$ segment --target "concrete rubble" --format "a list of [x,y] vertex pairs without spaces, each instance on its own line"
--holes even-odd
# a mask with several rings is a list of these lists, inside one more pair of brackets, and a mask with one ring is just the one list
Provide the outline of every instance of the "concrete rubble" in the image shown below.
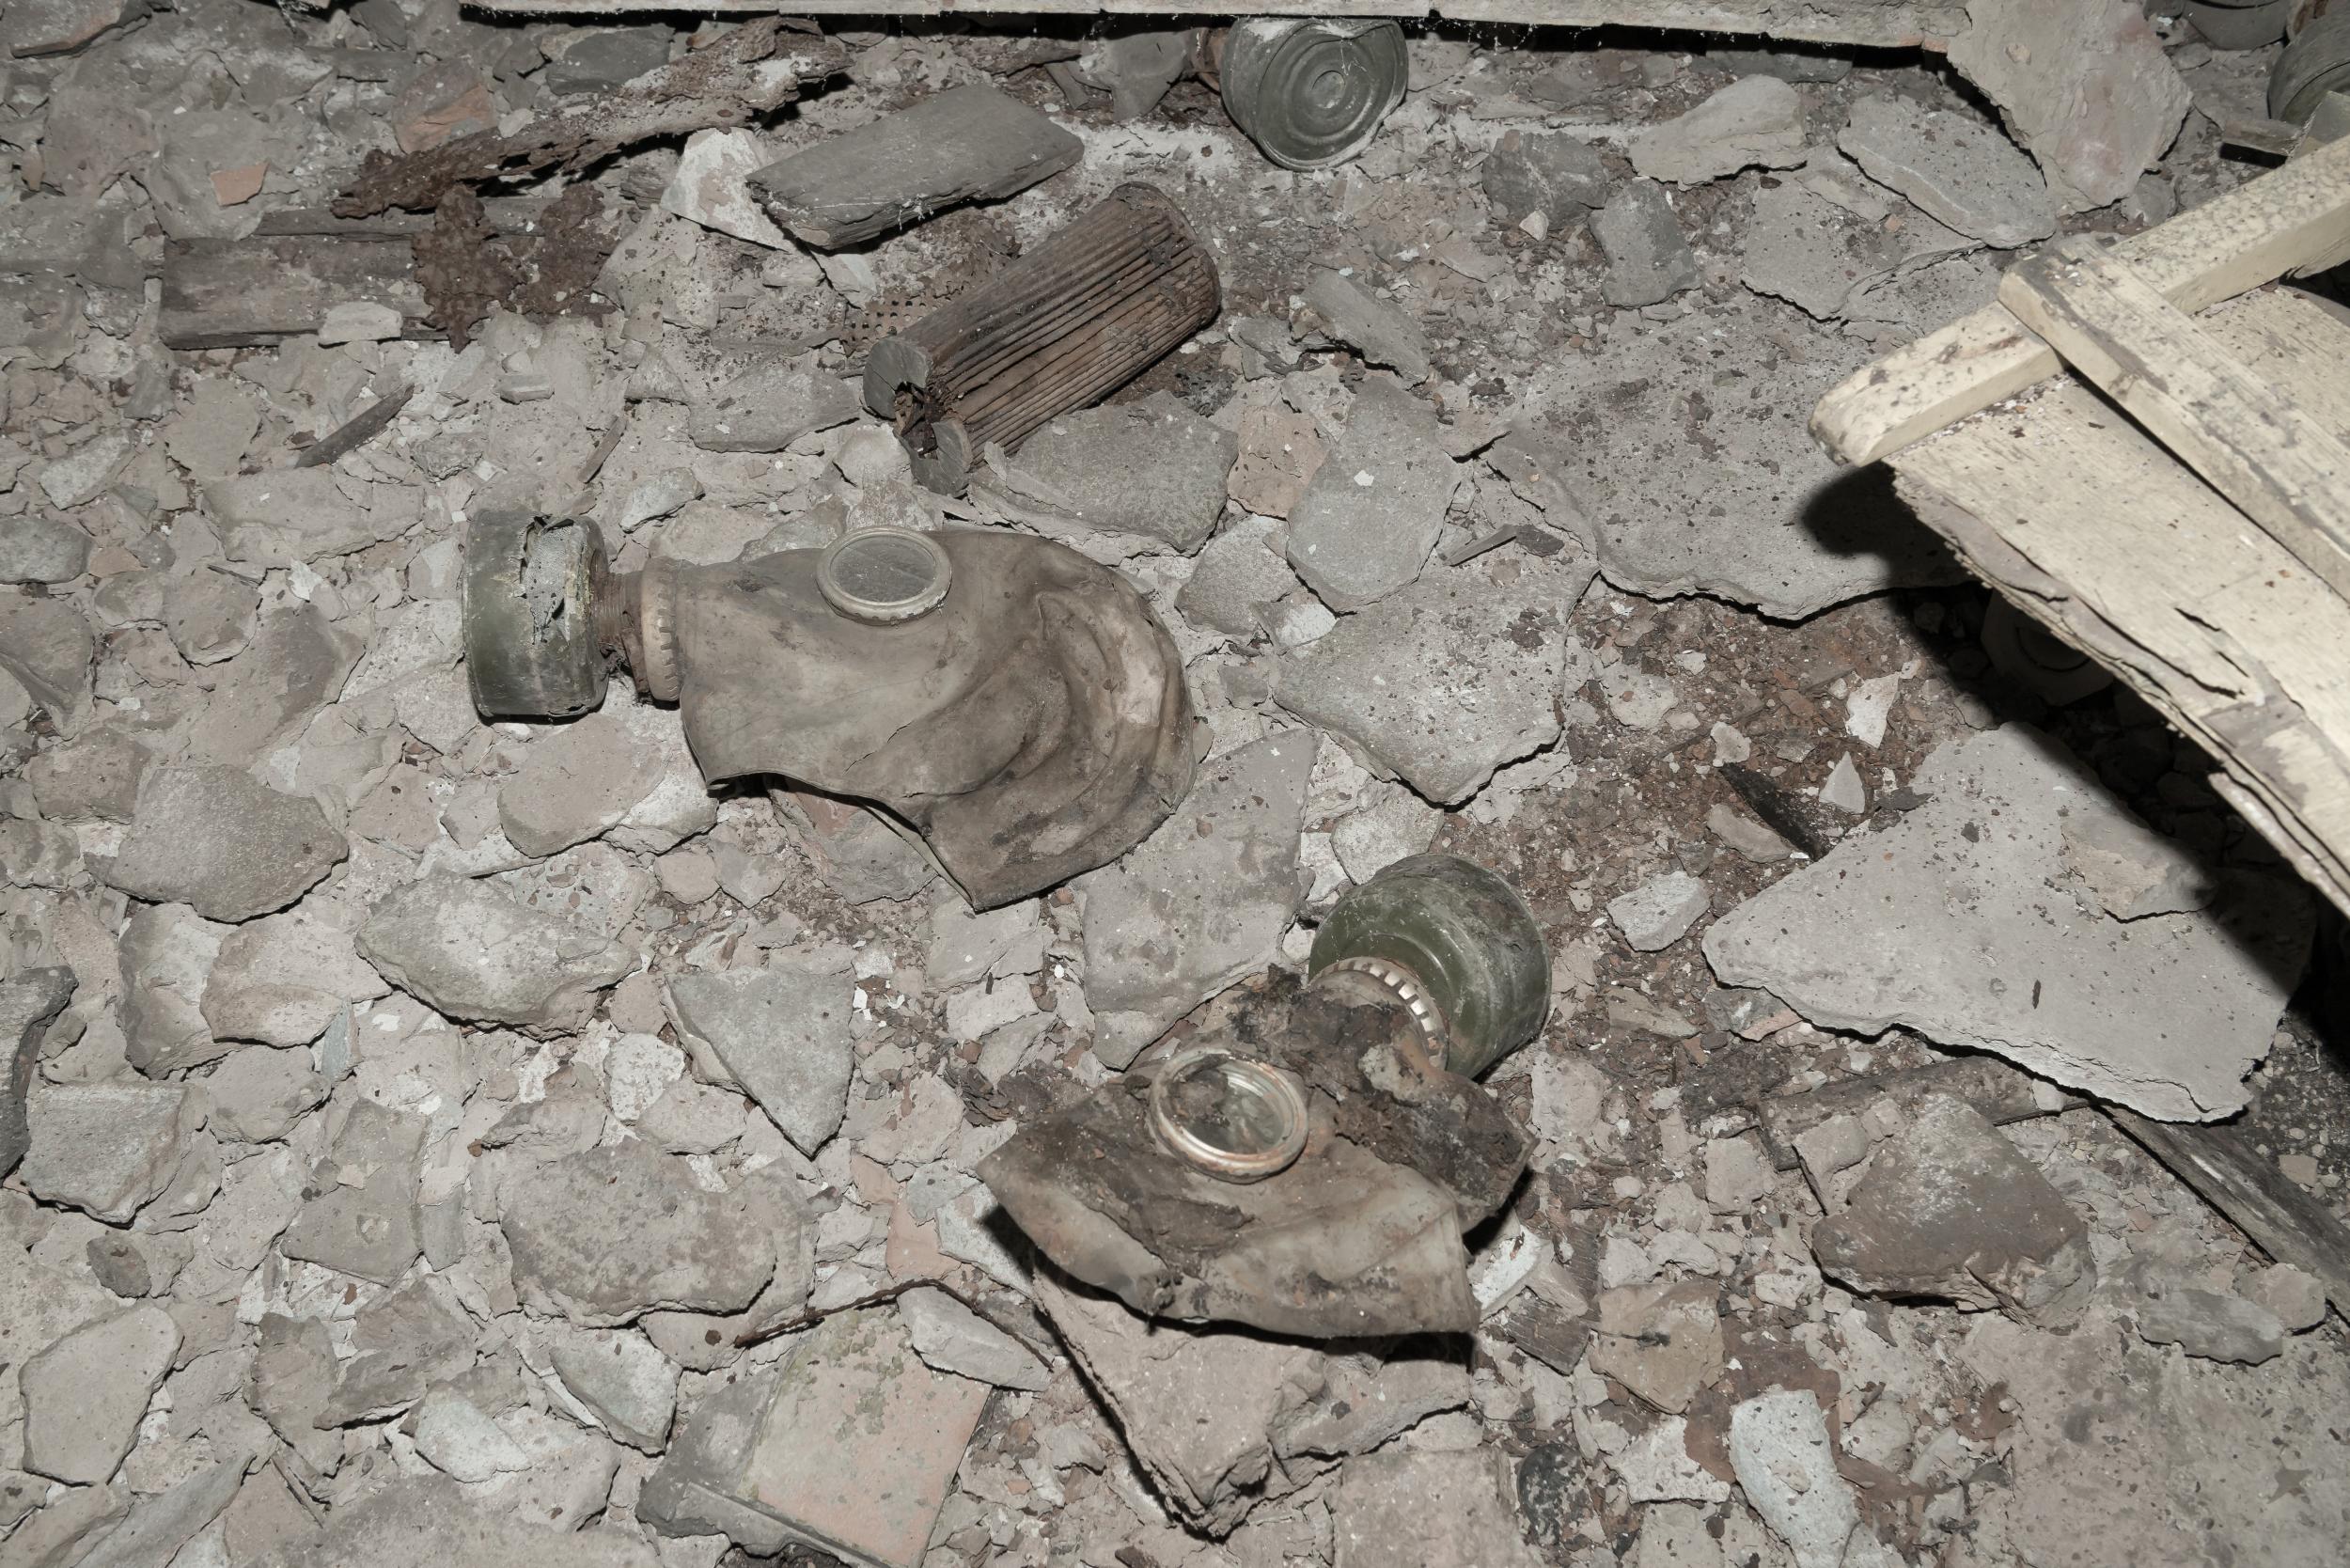
[[[24,0],[0,24],[0,1561],[59,1568],[530,1563],[685,1568],[754,1560],[913,1568],[1696,1568],[2208,1560],[2326,1568],[2350,1528],[2341,1285],[2322,1247],[2286,1262],[2221,1216],[2125,1129],[2231,1139],[2252,1187],[2339,1218],[2345,1164],[2327,928],[2205,780],[2213,764],[2119,687],[2056,707],[1985,659],[1985,599],[1872,471],[1837,469],[1805,429],[1817,396],[1877,354],[1989,302],[2012,256],[2058,233],[2134,232],[2252,176],[2217,127],[2253,114],[2276,47],[2229,53],[2134,0],[1810,7],[1890,17],[1868,49],[1771,36],[1402,24],[1406,95],[1360,157],[1311,173],[1266,165],[1198,75],[1214,40],[1154,17],[1083,32],[968,15],[949,29],[538,15],[439,3]],[[614,668],[602,704],[564,723],[485,718],[467,695],[463,541],[472,518],[510,506],[584,520],[619,571],[750,559],[880,524],[1042,533],[1117,569],[1151,604],[1184,664],[1198,783],[1149,840],[1074,882],[979,914],[883,813],[779,777],[712,789],[670,704]],[[1432,848],[1488,863],[1523,890],[1551,947],[1550,1020],[1485,1086],[1534,1138],[1529,1171],[1472,1248],[1473,1334],[1323,1342],[1152,1320],[1057,1275],[973,1170],[1020,1127],[1105,1086],[1244,975],[1301,966],[1337,898]],[[859,397],[867,352],[1137,180],[1167,192],[1217,260],[1223,313],[1130,384],[979,461],[965,496],[919,491],[899,432]],[[622,103],[616,142],[538,144]],[[633,81],[717,79],[646,103]]]
[[2157,1117],[2207,1121],[2245,1105],[2244,1075],[2264,1054],[2308,951],[2307,895],[2284,883],[2256,877],[2239,886],[2234,915],[2176,914],[2123,921],[2053,880],[2063,875],[2064,821],[2118,812],[2108,794],[2069,754],[2040,733],[2013,725],[1950,744],[1923,760],[1912,786],[1929,801],[1883,830],[1856,839],[1715,924],[1704,940],[1708,963],[1726,984],[1762,986],[1820,1025],[1873,1033],[1898,1023],[1946,1044],[1993,1051],[2054,1079]]

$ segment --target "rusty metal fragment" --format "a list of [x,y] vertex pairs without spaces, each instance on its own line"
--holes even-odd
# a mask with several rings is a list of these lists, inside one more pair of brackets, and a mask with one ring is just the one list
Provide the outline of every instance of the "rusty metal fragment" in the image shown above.
[[764,16],[604,97],[549,114],[509,135],[481,131],[430,149],[396,156],[372,151],[332,207],[339,217],[368,217],[392,208],[431,211],[451,187],[559,169],[580,169],[624,147],[653,138],[745,123],[797,98],[802,84],[823,79],[845,69],[845,53],[807,24]]

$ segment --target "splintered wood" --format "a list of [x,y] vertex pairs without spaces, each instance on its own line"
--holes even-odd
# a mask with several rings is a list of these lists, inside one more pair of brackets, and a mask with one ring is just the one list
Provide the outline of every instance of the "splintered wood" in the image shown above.
[[1825,398],[1812,423],[1833,450],[1856,462],[1888,453],[1900,492],[1973,570],[2022,608],[2103,663],[2219,760],[2213,786],[2337,905],[2350,911],[2350,515],[2342,483],[2350,465],[2350,327],[2330,306],[2272,282],[2309,261],[2338,256],[2350,233],[2350,143],[2335,143],[2135,239],[2100,251],[2077,246],[2011,272],[1998,304],[1881,360]]

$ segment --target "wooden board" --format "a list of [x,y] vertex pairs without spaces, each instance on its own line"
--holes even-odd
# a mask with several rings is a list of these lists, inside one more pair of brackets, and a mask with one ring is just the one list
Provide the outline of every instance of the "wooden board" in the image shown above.
[[2256,376],[2193,319],[2170,304],[2138,273],[2090,242],[2075,240],[2015,266],[2001,282],[2000,300],[2081,375],[2100,387],[2228,499],[2340,593],[2350,593],[2350,450],[2300,409],[2285,385]]
[[[1893,461],[1902,493],[1973,569],[2024,609],[2098,659],[2219,759],[2232,797],[2258,808],[2246,814],[2321,892],[2350,912],[2350,604],[2094,391],[2067,381],[2051,384],[2021,407],[1986,412],[1899,453]],[[2201,320],[2217,342],[2302,400],[2320,423],[2340,431],[2350,408],[2337,368],[2350,364],[2350,328],[2304,297],[2272,289]]]
[[[2113,253],[2173,305],[2191,313],[2275,279],[2305,261],[2350,246],[2350,139],[2318,149],[2216,199],[2120,243]],[[1865,367],[1821,400],[1810,421],[1814,435],[1842,461],[1856,464],[1877,461],[2058,373],[2059,354],[2002,305],[1994,304]]]
[[[1927,0],[1185,0],[1178,5],[1160,0],[702,0],[694,9],[711,14],[791,14],[797,16],[1163,16],[1181,19],[1279,16],[1386,17],[1575,27],[1622,25],[1884,47],[1935,46],[1967,28],[1964,6]],[[513,14],[590,16],[643,11],[643,0],[477,0],[480,9]]]

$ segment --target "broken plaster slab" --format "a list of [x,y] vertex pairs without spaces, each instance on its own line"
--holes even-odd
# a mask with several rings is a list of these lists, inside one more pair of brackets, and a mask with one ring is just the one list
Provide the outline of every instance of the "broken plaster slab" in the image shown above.
[[2243,1077],[2265,1055],[2274,1027],[2306,961],[2311,930],[2308,902],[2297,887],[2247,874],[2214,912],[2113,920],[2061,885],[2065,822],[2121,810],[2092,774],[2044,734],[2016,725],[1950,742],[1928,757],[1911,784],[1928,802],[1882,832],[1858,836],[1716,921],[1703,941],[1707,958],[1723,983],[1766,988],[1817,1025],[1872,1035],[1899,1024],[1945,1044],[1997,1053],[2056,1081],[2167,1121],[2215,1121],[2246,1105]]
[[1529,398],[1549,422],[1579,431],[1573,448],[1556,453],[1556,473],[1595,524],[1600,568],[1612,584],[1653,598],[1702,592],[1757,608],[1773,619],[1801,619],[1848,599],[1893,588],[1964,581],[1966,572],[1899,502],[1882,472],[1841,468],[1811,440],[1806,413],[1827,388],[1867,362],[1870,350],[1856,338],[1823,337],[1794,308],[1749,298],[1733,306],[1705,306],[1658,324],[1619,316],[1593,373],[1579,360]]

